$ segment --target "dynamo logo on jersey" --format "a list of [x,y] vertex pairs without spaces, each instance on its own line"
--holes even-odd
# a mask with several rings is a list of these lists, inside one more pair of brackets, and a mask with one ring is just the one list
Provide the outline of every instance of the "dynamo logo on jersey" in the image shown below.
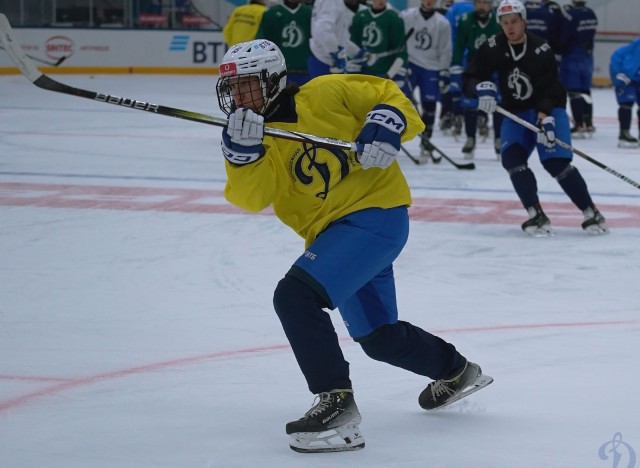
[[295,20],[292,20],[282,31],[282,47],[289,48],[295,48],[300,46],[303,42],[304,38],[304,34],[301,28],[297,24]]
[[185,51],[188,45],[190,37],[189,35],[173,35],[169,48],[170,51]]
[[375,22],[370,22],[363,30],[363,37],[362,44],[364,48],[374,48],[380,46],[384,37],[382,32]]
[[523,73],[516,67],[508,76],[508,88],[513,91],[512,95],[514,99],[523,101],[529,99],[533,93],[533,85],[531,79],[527,74]]
[[415,39],[417,43],[415,48],[423,51],[431,49],[433,40],[427,29],[428,28],[424,28],[415,34]]

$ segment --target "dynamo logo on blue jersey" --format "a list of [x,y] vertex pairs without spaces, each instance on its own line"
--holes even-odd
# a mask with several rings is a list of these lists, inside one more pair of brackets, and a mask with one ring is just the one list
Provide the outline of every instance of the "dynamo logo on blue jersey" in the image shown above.
[[185,51],[188,45],[190,36],[188,35],[173,35],[169,49],[171,51]]

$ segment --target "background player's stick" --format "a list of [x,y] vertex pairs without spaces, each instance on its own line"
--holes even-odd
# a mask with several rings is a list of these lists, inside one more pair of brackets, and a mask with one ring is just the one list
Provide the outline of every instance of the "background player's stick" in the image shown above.
[[[40,63],[54,67],[58,67],[61,63],[67,59],[67,55],[60,58],[56,61],[54,62],[42,59],[39,58],[28,54],[24,54],[33,61],[36,61]],[[0,50],[6,50],[1,45],[0,46]]]
[[[140,110],[156,114],[188,120],[221,127],[227,127],[227,119],[185,110],[155,104],[135,99],[121,97],[73,87],[57,81],[39,71],[35,65],[26,55],[14,38],[12,29],[5,15],[0,13],[0,43],[9,55],[22,74],[26,76],[32,83],[43,89],[90,99],[95,101],[117,105],[128,108]],[[319,147],[343,149],[349,151],[358,151],[359,147],[356,143],[298,132],[294,132],[268,127],[264,127],[265,134],[274,137],[303,142],[312,143]]]
[[476,165],[472,162],[466,163],[459,163],[454,160],[437,147],[431,143],[431,147],[445,159],[454,166],[458,169],[465,170],[474,170]]
[[[592,163],[610,173],[611,174],[640,189],[640,184],[627,177],[613,169],[587,155],[581,151],[574,148],[568,144],[556,138],[556,144],[568,150]],[[497,106],[496,111],[509,118],[521,125],[536,133],[542,132],[542,130],[536,126],[499,106]]]
[[404,51],[406,47],[406,43],[413,33],[415,28],[412,28],[405,34],[403,42],[401,46],[395,49],[390,50],[379,53],[370,53],[370,54],[366,61],[367,66],[371,66],[381,58],[389,56],[395,55]]
[[421,164],[419,159],[414,156],[401,144],[400,147],[401,151],[414,163],[417,165],[419,165]]
[[[436,158],[432,156],[434,163],[439,163],[442,158],[446,160],[458,169],[465,170],[475,170],[475,163],[471,162],[467,163],[459,163],[455,161],[446,154],[440,149],[434,145],[430,142],[431,147],[442,157]],[[416,110],[419,114],[422,113],[420,109],[414,95],[414,89],[410,81],[406,75],[405,78],[405,82],[409,90],[409,98]],[[421,162],[416,158],[412,157],[405,149],[401,147],[405,153],[412,159],[414,163],[419,164]]]

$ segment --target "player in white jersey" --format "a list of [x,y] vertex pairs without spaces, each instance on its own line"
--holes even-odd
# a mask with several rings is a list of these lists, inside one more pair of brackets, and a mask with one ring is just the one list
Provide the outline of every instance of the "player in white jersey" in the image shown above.
[[411,91],[418,86],[422,111],[421,116],[426,128],[422,135],[422,157],[427,158],[431,157],[433,149],[429,141],[432,135],[436,112],[436,107],[441,95],[447,92],[449,87],[449,74],[448,70],[452,56],[452,44],[450,23],[443,15],[435,10],[436,0],[421,0],[420,6],[405,10],[400,14],[405,24],[405,33],[412,32],[407,41],[407,47],[410,72],[409,79]]
[[360,52],[360,48],[351,41],[349,29],[354,15],[359,10],[360,0],[315,0],[312,13],[310,46],[311,54],[308,61],[308,67],[310,78],[333,73],[344,73],[345,69],[346,57],[354,57]]

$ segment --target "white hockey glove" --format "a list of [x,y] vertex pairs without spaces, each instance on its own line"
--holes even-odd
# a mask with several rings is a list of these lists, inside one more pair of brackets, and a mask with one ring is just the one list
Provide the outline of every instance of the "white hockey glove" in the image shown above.
[[353,74],[357,74],[362,72],[363,64],[363,62],[358,62],[351,60],[347,60],[345,66],[345,72],[348,73]]
[[345,73],[346,69],[346,53],[343,47],[339,47],[337,51],[330,53],[333,63],[330,68],[330,72],[334,74],[339,73]]
[[364,48],[361,48],[355,56],[351,57],[347,57],[345,68],[346,73],[360,73],[364,65],[368,62],[370,55]]
[[551,116],[547,116],[538,122],[538,126],[542,129],[537,133],[537,143],[544,145],[548,148],[552,148],[556,144],[555,129],[555,119]]
[[406,127],[406,119],[402,113],[394,107],[383,104],[375,106],[366,116],[365,125],[356,139],[358,146],[357,158],[364,170],[375,167],[386,169],[393,163],[400,149],[401,135]]
[[615,81],[618,83],[618,87],[628,86],[631,82],[631,80],[626,74],[621,72],[622,73],[617,73],[615,77]]
[[478,109],[490,115],[496,110],[497,104],[497,87],[493,82],[489,81],[485,81],[476,85],[476,91],[478,95],[479,100]]
[[229,115],[228,126],[223,129],[222,136],[222,151],[225,158],[234,164],[241,165],[248,164],[256,161],[262,157],[265,153],[265,149],[262,143],[264,135],[264,117],[248,109],[238,108],[236,111]]

